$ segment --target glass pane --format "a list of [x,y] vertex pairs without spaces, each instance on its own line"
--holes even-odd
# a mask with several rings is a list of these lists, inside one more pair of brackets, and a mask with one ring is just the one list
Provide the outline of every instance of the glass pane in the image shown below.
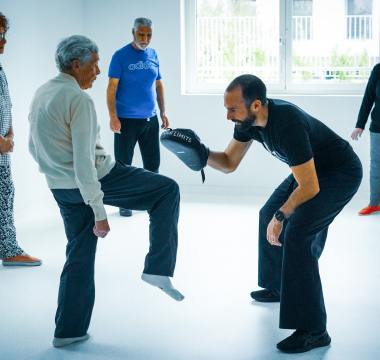
[[338,1],[324,0],[293,0],[293,44],[292,83],[325,83],[362,83],[367,81],[373,66],[379,62],[379,9],[375,7],[372,0],[342,0]]
[[197,0],[197,81],[201,83],[216,82],[229,82],[239,75],[249,73],[257,76],[267,83],[279,83],[279,0]]

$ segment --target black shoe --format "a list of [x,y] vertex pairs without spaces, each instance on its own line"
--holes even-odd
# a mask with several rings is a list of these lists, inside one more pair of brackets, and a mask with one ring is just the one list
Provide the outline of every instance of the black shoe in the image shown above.
[[264,290],[254,291],[250,293],[251,297],[255,300],[261,302],[280,302],[280,295],[279,291],[275,290],[271,290],[265,289]]
[[331,339],[327,332],[328,331],[312,331],[296,330],[293,334],[277,344],[277,349],[278,349],[286,353],[301,353],[309,351],[315,348],[327,346],[331,343]]
[[132,215],[132,210],[121,208],[119,208],[119,212],[120,216],[127,217],[133,216]]

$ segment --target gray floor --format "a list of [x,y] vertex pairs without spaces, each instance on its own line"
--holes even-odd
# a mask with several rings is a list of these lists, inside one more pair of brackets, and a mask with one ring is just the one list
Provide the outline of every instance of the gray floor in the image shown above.
[[0,358],[5,360],[64,359],[110,359],[205,360],[286,359],[379,359],[380,346],[379,333],[380,297],[379,233],[380,215],[358,218],[357,213],[368,201],[359,195],[352,201],[331,226],[328,241],[320,262],[320,266],[328,315],[328,329],[332,339],[332,346],[298,355],[286,355],[277,351],[274,345],[292,332],[278,329],[279,304],[264,304],[252,301],[249,292],[257,288],[257,234],[258,210],[265,201],[265,197],[183,196],[180,221],[180,236],[177,266],[173,283],[187,297],[183,302],[177,303],[159,290],[140,281],[144,257],[148,248],[148,215],[137,211],[132,218],[120,218],[114,208],[108,208],[111,232],[107,238],[99,240],[96,268],[96,303],[89,332],[92,336],[88,341],[61,349],[51,347],[59,277],[64,262],[65,238],[62,222],[56,205],[51,201],[46,201],[31,209],[17,213],[16,222],[19,242],[26,251],[43,259],[43,265],[35,268],[20,268],[0,267]]

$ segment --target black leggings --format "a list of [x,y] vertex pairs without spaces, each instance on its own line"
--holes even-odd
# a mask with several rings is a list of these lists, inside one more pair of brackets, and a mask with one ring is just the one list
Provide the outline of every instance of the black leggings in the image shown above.
[[144,169],[157,173],[159,172],[160,159],[159,136],[159,125],[157,115],[150,118],[137,119],[129,118],[119,118],[121,125],[121,134],[115,133],[114,142],[114,151],[115,159],[121,161],[127,165],[131,165],[134,153],[134,149],[137,142],[139,143]]

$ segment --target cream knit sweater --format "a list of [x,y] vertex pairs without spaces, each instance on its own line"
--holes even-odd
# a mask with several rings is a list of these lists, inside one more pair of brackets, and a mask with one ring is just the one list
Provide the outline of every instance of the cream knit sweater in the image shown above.
[[85,203],[92,207],[96,222],[107,218],[103,203],[103,194],[99,180],[110,172],[114,166],[111,156],[106,154],[105,150],[100,144],[99,126],[97,120],[94,104],[90,96],[82,90],[74,77],[65,73],[61,73],[56,77],[50,80],[37,90],[30,106],[29,117],[30,126],[29,145],[29,151],[38,164],[40,172],[44,173],[50,189],[79,189]]

